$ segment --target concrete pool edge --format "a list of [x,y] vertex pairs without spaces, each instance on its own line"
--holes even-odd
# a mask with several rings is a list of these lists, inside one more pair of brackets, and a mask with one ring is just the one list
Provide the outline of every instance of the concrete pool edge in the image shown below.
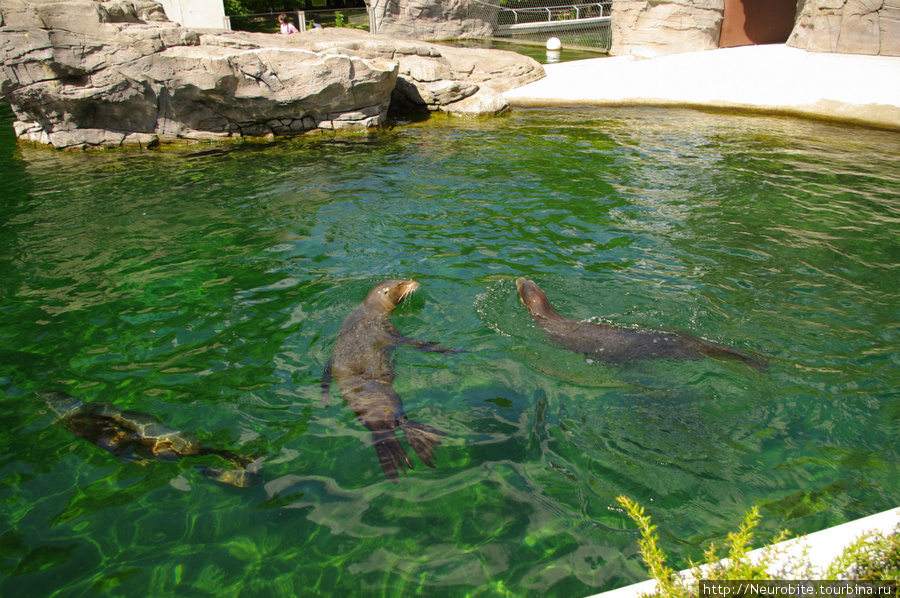
[[[768,570],[772,573],[782,570],[790,570],[790,564],[801,558],[812,566],[804,573],[804,579],[820,579],[830,563],[847,547],[864,534],[871,532],[891,533],[900,523],[900,507],[879,513],[776,544],[772,546],[779,553]],[[656,581],[652,579],[591,596],[588,598],[634,598],[656,591]],[[756,562],[761,558],[766,548],[750,551],[749,557]],[[678,573],[684,580],[693,579],[690,569]]]
[[813,53],[777,44],[761,46],[749,46],[680,54],[641,60],[629,56],[600,58],[545,65],[547,76],[543,79],[503,93],[512,107],[659,106],[757,112],[845,122],[900,132],[900,57]]

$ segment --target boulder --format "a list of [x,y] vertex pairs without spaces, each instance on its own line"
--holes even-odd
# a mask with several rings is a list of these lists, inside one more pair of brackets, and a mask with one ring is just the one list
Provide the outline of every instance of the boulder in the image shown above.
[[543,78],[545,74],[543,67],[536,60],[508,51],[441,46],[423,41],[391,38],[344,29],[325,29],[308,32],[309,38],[317,40],[312,46],[315,51],[352,54],[369,59],[393,60],[399,64],[399,73],[394,98],[401,104],[424,107],[433,110],[441,110],[444,105],[454,103],[476,93],[480,87],[488,87],[500,93]]
[[[61,148],[81,148],[90,146],[147,145],[180,140],[202,140],[299,134],[305,132],[372,128],[384,122],[392,97],[438,111],[476,94],[482,87],[511,88],[541,78],[544,70],[532,59],[507,52],[445,48],[431,44],[378,36],[357,30],[325,29],[287,36],[183,28],[166,20],[158,4],[150,0],[0,0],[0,59],[0,95],[10,103],[17,117],[14,129],[20,138]],[[485,103],[484,113],[497,113],[496,106]]]
[[453,116],[466,117],[475,117],[489,115],[498,115],[508,111],[508,103],[503,95],[499,92],[494,90],[489,87],[483,86],[475,93],[461,100],[442,107],[442,111]]

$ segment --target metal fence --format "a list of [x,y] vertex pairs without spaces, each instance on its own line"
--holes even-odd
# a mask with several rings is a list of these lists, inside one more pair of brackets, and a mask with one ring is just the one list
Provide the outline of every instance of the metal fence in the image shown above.
[[[469,18],[488,24],[486,31],[493,31],[492,37],[484,38],[480,32],[476,37],[484,39],[498,39],[506,41],[544,45],[550,37],[557,37],[565,48],[598,51],[608,51],[611,40],[610,0],[573,4],[571,0],[469,0]],[[370,13],[366,8],[330,9],[225,16],[226,28],[242,31],[277,33],[279,29],[278,14],[287,14],[292,18],[295,26],[301,31],[317,26],[332,27],[350,27],[371,31]]]
[[330,27],[347,27],[361,29],[368,31],[370,27],[367,8],[349,8],[340,10],[330,9],[295,11],[287,11],[276,13],[264,13],[245,15],[230,15],[225,17],[225,28],[231,30],[256,32],[275,33],[279,32],[279,26],[278,15],[284,14],[291,18],[293,23],[301,32],[317,26]]
[[513,41],[545,44],[552,37],[557,37],[566,48],[608,51],[611,40],[610,0],[576,4],[568,0],[471,0],[470,16],[494,23],[494,37]]

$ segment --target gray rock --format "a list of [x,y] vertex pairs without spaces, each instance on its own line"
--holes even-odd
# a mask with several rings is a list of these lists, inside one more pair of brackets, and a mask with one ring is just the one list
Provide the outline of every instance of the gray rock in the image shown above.
[[477,92],[463,99],[456,102],[441,106],[440,110],[453,116],[464,117],[475,117],[489,115],[498,115],[506,112],[510,109],[508,103],[501,93],[483,85]]
[[804,0],[798,19],[787,45],[816,52],[830,52],[890,56],[900,56],[900,0]]
[[612,41],[610,53],[614,55],[631,55],[647,58],[684,52],[717,49],[724,13],[724,0],[616,0],[612,5]]
[[488,38],[492,36],[497,17],[497,8],[471,0],[394,0],[387,2],[376,2],[370,3],[375,21],[375,30],[380,34],[394,37],[433,41],[472,38]]
[[[613,38],[610,53],[618,55],[628,54],[640,57],[651,57],[683,52],[717,49],[724,15],[724,0],[616,0],[612,7]],[[799,0],[797,19],[787,45],[811,51],[892,56],[900,56],[900,0]]]
[[[543,68],[534,60],[508,52],[446,48],[423,42],[399,40],[355,30],[324,29],[289,36],[186,29],[164,20],[158,4],[149,0],[0,0],[0,59],[0,95],[10,103],[18,119],[14,127],[19,138],[63,148],[128,145],[152,146],[161,142],[289,135],[307,132],[371,128],[383,124],[392,98],[433,110],[458,103],[486,88],[503,90],[543,78]],[[483,102],[485,114],[499,111],[489,102]]]

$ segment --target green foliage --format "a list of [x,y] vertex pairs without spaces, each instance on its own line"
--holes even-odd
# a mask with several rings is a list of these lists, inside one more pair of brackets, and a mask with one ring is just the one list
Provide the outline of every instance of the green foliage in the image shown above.
[[657,526],[651,524],[650,517],[645,515],[644,509],[626,496],[620,496],[616,499],[625,509],[628,514],[638,525],[641,531],[642,538],[639,543],[644,561],[650,570],[651,575],[657,582],[660,594],[667,596],[688,596],[680,580],[675,581],[676,577],[674,570],[667,566],[665,555],[658,545],[658,536],[655,531]]
[[335,15],[335,27],[344,27],[344,15],[340,12],[336,12]]
[[[645,596],[672,598],[693,598],[699,595],[699,579],[716,581],[735,580],[763,581],[806,577],[814,566],[803,558],[791,561],[791,571],[779,571],[779,576],[770,573],[776,560],[784,556],[784,550],[774,547],[789,537],[783,531],[762,550],[760,558],[754,560],[749,557],[755,530],[760,520],[759,508],[755,506],[748,511],[737,532],[729,533],[726,540],[727,556],[723,559],[714,543],[704,553],[704,563],[700,565],[692,563],[690,574],[687,580],[666,565],[666,555],[660,548],[656,529],[642,507],[627,497],[621,496],[616,499],[632,520],[638,524],[642,537],[639,543],[643,559],[657,585],[657,592]],[[883,581],[900,579],[900,525],[887,536],[877,531],[866,534],[847,547],[839,557],[832,562],[821,577],[827,580]]]
[[841,556],[836,559],[829,567],[827,574],[829,579],[845,579],[865,581],[900,580],[900,525],[889,534],[885,535],[880,532],[869,533],[862,536],[844,550]]
[[[755,563],[748,558],[754,536],[753,531],[758,525],[760,519],[759,508],[754,506],[746,515],[737,532],[729,533],[726,540],[728,553],[724,560],[719,556],[717,547],[714,543],[703,555],[709,569],[705,571],[704,579],[719,580],[737,579],[746,580],[768,580],[773,578],[767,571],[770,565],[778,554],[770,546],[766,549],[764,558]],[[782,532],[772,543],[777,543],[787,539],[787,532]]]
[[[766,571],[780,553],[768,547],[757,562],[748,558],[756,528],[760,519],[759,509],[755,506],[747,513],[737,532],[730,533],[725,541],[729,552],[723,561],[717,546],[713,544],[704,553],[705,564],[699,565],[691,563],[692,580],[686,581],[665,564],[666,554],[658,547],[658,537],[655,532],[656,528],[644,513],[644,509],[625,496],[621,496],[616,499],[640,528],[642,537],[639,543],[643,558],[657,584],[657,591],[649,596],[659,596],[669,598],[688,598],[698,596],[698,580],[766,580],[775,579]],[[787,538],[783,532],[773,542],[780,542]]]
[[244,15],[251,14],[251,10],[240,0],[224,0],[224,10],[227,15]]

